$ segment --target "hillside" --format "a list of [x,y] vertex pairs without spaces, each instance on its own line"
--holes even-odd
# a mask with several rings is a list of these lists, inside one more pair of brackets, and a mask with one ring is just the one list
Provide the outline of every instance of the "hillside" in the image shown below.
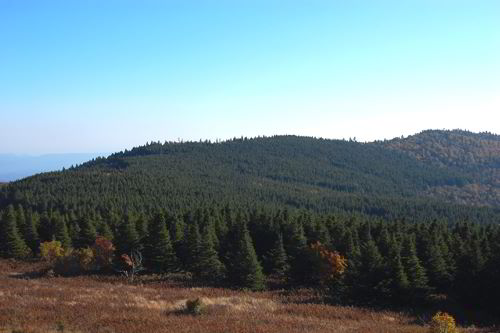
[[466,175],[470,182],[464,186],[448,184],[429,188],[425,193],[432,196],[465,204],[500,206],[500,136],[489,133],[475,133],[459,130],[448,131],[440,130],[430,130],[402,139],[398,138],[382,143],[383,146],[405,153],[409,156],[423,162],[443,169],[456,171]]
[[[383,142],[365,143],[292,136],[282,136],[232,140],[224,142],[151,143],[61,171],[41,174],[8,184],[0,189],[0,257],[20,259],[46,257],[43,253],[62,253],[58,258],[45,258],[52,263],[55,274],[66,276],[85,274],[109,274],[133,266],[134,259],[149,273],[181,273],[190,284],[257,290],[309,287],[321,293],[323,302],[372,306],[407,306],[411,304],[428,305],[436,294],[447,304],[458,303],[498,314],[500,251],[500,207],[494,203],[480,208],[477,201],[455,200],[442,196],[443,189],[452,188],[465,193],[469,187],[489,183],[479,170],[497,171],[494,154],[478,153],[475,166],[447,152],[454,151],[456,143],[423,139],[433,133],[440,138],[448,132],[424,132],[414,137]],[[422,151],[440,151],[448,157],[422,158],[431,155],[420,151],[414,142],[431,147],[435,141],[441,142],[441,148],[427,148]],[[57,250],[49,251],[46,246],[55,246]],[[479,192],[476,200],[485,200]]]
[[[205,205],[230,205],[248,207],[286,207],[326,212],[356,212],[384,217],[437,218],[444,216],[448,218],[487,219],[496,214],[492,209],[465,209],[463,204],[489,204],[497,207],[497,198],[494,194],[478,192],[468,201],[466,195],[471,189],[488,187],[496,194],[498,181],[494,176],[499,171],[497,151],[488,146],[476,154],[476,148],[482,141],[461,141],[457,144],[453,135],[441,139],[445,133],[426,132],[403,140],[397,139],[383,143],[361,143],[350,141],[317,139],[308,137],[282,136],[248,139],[244,138],[221,142],[152,143],[103,158],[99,158],[69,170],[41,174],[15,182],[3,189],[0,195],[2,207],[15,202],[39,211],[52,207],[62,211],[88,209],[151,211],[159,207],[174,211]],[[462,151],[457,152],[457,146],[472,152],[469,159],[458,159]],[[449,199],[451,191],[460,193],[453,201]],[[437,135],[440,139],[426,139]],[[444,197],[450,204],[442,203]],[[492,139],[485,143],[497,142]]]

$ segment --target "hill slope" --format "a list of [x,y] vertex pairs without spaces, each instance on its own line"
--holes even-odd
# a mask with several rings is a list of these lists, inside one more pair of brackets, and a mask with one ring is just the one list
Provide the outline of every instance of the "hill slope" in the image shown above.
[[[236,139],[220,143],[200,142],[174,143],[153,143],[91,161],[75,168],[60,172],[45,173],[10,184],[1,190],[0,199],[3,207],[10,203],[19,203],[37,210],[44,210],[51,207],[62,211],[88,209],[152,210],[159,207],[175,211],[202,205],[224,205],[304,208],[319,211],[356,211],[367,214],[388,217],[435,218],[454,215],[474,219],[481,215],[496,215],[496,209],[470,209],[462,205],[444,204],[441,199],[453,202],[449,197],[449,187],[463,194],[475,186],[489,186],[497,190],[498,183],[492,182],[498,172],[498,151],[488,147],[477,153],[476,145],[483,147],[484,141],[472,140],[481,135],[464,132],[442,132],[430,131],[403,140],[397,139],[383,143],[361,143],[349,141],[316,139],[307,137],[282,136],[247,139]],[[469,202],[462,197],[455,201],[464,204],[489,204],[494,207],[498,202],[480,193]],[[476,164],[467,159],[453,157],[462,155],[457,146],[471,153]],[[499,137],[493,136],[486,143],[494,147]],[[456,135],[472,139],[454,142]],[[493,173],[490,178],[484,176],[484,170]]]
[[431,187],[426,194],[452,201],[468,204],[500,206],[500,136],[489,133],[475,133],[459,130],[448,131],[438,130],[429,130],[404,139],[395,139],[382,143],[385,147],[406,153],[409,156],[425,163],[448,170],[457,171],[466,175],[470,181],[466,186],[448,185]]

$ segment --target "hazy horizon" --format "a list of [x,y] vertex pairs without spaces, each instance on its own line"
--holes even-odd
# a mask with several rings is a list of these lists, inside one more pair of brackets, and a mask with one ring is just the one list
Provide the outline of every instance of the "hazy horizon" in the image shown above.
[[419,1],[291,2],[255,1],[250,3],[221,1],[199,3],[194,1],[172,2],[118,0],[74,2],[50,0],[42,2],[0,1],[0,40],[3,46],[0,59],[0,113],[2,124],[0,135],[0,153],[32,154],[105,151],[115,152],[151,141],[217,139],[245,136],[292,134],[338,139],[355,137],[362,142],[411,135],[430,128],[465,129],[476,132],[500,132],[500,1]]

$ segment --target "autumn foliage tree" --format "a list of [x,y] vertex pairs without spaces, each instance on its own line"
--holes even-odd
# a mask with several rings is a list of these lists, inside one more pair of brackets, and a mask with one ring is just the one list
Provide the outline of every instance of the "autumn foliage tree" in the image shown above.
[[347,268],[347,259],[336,251],[332,251],[318,241],[309,246],[310,249],[315,259],[316,267],[314,267],[314,271],[312,274],[316,276],[316,278],[320,285],[324,285],[333,280],[339,277],[344,273]]
[[98,235],[92,247],[92,251],[93,251],[96,269],[103,271],[109,270],[112,266],[114,256],[115,248],[112,242],[104,237]]

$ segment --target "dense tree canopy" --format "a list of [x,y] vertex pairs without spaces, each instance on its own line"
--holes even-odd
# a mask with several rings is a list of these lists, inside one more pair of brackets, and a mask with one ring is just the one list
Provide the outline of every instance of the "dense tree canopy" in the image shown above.
[[[498,309],[500,252],[499,206],[480,207],[463,201],[444,200],[435,194],[448,186],[458,190],[486,181],[477,174],[479,166],[465,168],[462,161],[454,163],[455,155],[439,162],[418,157],[433,156],[430,152],[418,155],[398,141],[369,144],[288,136],[270,138],[238,139],[222,142],[153,143],[92,161],[64,171],[40,174],[0,188],[0,256],[21,258],[38,255],[41,242],[59,241],[63,248],[96,248],[96,244],[110,241],[105,261],[109,263],[124,255],[143,254],[146,271],[160,273],[189,272],[198,282],[259,290],[273,283],[289,286],[328,287],[335,301],[370,304],[377,303],[405,304],[424,301],[430,293],[444,293],[469,303]],[[317,252],[318,247],[331,258],[347,263],[345,270],[330,279],[324,277],[325,266]],[[481,164],[488,164],[488,171],[499,167],[485,152]],[[488,140],[496,142],[497,136],[486,136]]]

